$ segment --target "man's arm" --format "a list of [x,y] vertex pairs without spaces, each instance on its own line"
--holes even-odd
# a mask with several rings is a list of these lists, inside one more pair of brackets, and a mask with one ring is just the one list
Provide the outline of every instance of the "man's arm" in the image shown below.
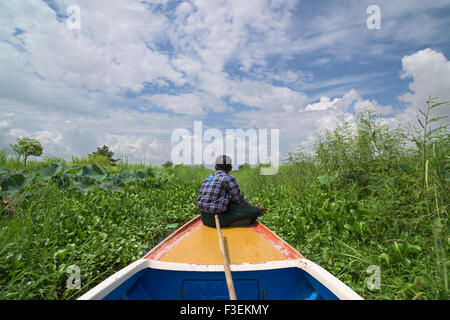
[[[226,187],[225,185],[226,190],[230,197],[231,201],[239,204],[243,204],[252,205],[247,201],[245,200],[243,195],[241,194],[239,186],[236,180],[233,176],[229,176],[231,177],[225,181],[226,183]],[[265,213],[266,209],[261,207],[259,204],[254,205],[260,210],[260,215],[262,215]]]
[[235,203],[242,204],[246,202],[243,195],[242,195],[238,184],[236,180],[233,176],[230,175],[229,178],[224,181],[225,183],[225,189],[228,194],[230,197],[231,201]]

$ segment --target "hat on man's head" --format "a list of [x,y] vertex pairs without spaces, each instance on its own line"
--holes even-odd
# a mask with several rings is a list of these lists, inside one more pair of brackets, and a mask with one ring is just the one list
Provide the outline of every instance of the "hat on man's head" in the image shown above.
[[230,165],[232,164],[232,160],[231,157],[224,155],[222,155],[216,158],[216,165]]

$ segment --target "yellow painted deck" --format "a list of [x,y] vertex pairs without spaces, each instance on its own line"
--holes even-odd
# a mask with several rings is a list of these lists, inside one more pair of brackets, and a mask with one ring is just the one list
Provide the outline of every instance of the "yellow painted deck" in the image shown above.
[[[221,229],[222,235],[226,240],[225,245],[229,253],[230,264],[255,263],[263,263],[269,261],[278,261],[288,259],[266,239],[252,228],[246,227],[229,227]],[[217,229],[201,225],[190,233],[161,257],[160,261],[170,262],[200,264],[222,264],[222,258],[219,247]]]

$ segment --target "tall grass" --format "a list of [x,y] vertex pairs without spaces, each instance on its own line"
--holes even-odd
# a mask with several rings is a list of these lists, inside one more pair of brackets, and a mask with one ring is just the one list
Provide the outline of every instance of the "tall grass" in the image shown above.
[[0,167],[7,169],[11,171],[15,171],[22,170],[26,172],[31,172],[40,168],[43,166],[42,162],[37,161],[35,160],[31,160],[27,161],[27,164],[24,164],[24,162],[20,160],[18,156],[9,152],[6,150],[0,150]]
[[109,166],[109,161],[107,157],[103,156],[92,157],[88,156],[77,157],[75,156],[71,156],[71,160],[67,163],[69,167],[76,166],[91,165],[95,163],[96,165],[101,166]]
[[[334,129],[319,136],[312,156],[301,150],[290,154],[289,164],[280,167],[278,174],[274,176],[259,176],[258,168],[241,170],[235,174],[251,202],[259,203],[269,209],[269,213],[262,220],[305,255],[318,263],[336,275],[366,298],[413,299],[448,299],[448,238],[449,140],[448,127],[438,121],[445,119],[430,117],[430,111],[447,104],[428,100],[426,109],[420,112],[419,123],[414,135],[406,134],[405,129],[388,127],[374,114],[369,110],[359,114],[356,123],[343,122]],[[380,267],[382,278],[381,290],[369,290],[365,284],[369,276],[366,271],[371,264]]]
[[143,161],[135,162],[131,162],[127,153],[125,153],[118,163],[117,166],[119,169],[127,169],[132,170],[143,169],[147,167],[151,166],[151,162],[144,159]]

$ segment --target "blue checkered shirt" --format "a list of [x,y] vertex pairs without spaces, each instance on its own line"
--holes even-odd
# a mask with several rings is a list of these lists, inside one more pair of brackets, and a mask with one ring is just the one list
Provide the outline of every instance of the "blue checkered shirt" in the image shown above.
[[219,170],[209,175],[202,183],[197,201],[197,203],[201,211],[208,213],[216,213],[226,211],[230,201],[234,203],[241,204],[246,203],[243,194],[241,194],[239,186],[235,178],[231,175],[224,172],[224,171]]

